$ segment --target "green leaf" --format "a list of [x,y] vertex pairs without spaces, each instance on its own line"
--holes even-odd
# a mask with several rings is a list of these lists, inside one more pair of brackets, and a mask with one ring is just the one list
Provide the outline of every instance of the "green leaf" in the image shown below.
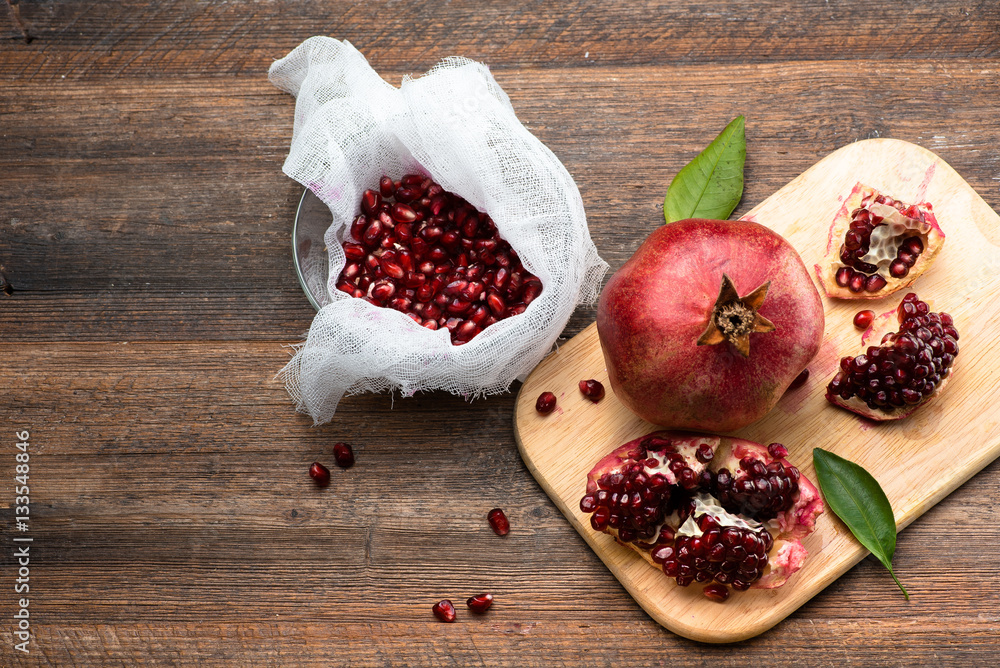
[[743,170],[746,156],[745,119],[741,114],[733,120],[708,146],[676,175],[668,188],[664,202],[664,215],[666,223],[691,218],[727,219],[738,204],[743,192]]
[[908,601],[909,596],[893,571],[891,563],[896,544],[896,526],[890,502],[874,477],[859,465],[820,448],[813,448],[813,460],[820,488],[830,508],[848,527],[854,535],[888,570]]

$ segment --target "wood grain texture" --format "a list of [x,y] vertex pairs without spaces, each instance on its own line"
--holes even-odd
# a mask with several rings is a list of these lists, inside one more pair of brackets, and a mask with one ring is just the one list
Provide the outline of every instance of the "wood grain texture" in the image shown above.
[[[616,270],[660,219],[659,205],[669,179],[737,113],[748,115],[747,186],[740,216],[829,152],[857,140],[885,136],[911,141],[938,152],[996,209],[1000,204],[1000,129],[995,122],[1000,52],[1000,7],[989,1],[793,2],[456,2],[20,0],[31,43],[0,13],[0,268],[12,292],[0,296],[0,666],[501,666],[746,665],[799,666],[996,666],[1000,601],[996,462],[901,532],[895,566],[914,597],[904,604],[878,564],[866,559],[773,629],[752,640],[722,648],[681,639],[660,627],[638,606],[537,485],[518,456],[512,431],[513,393],[471,403],[438,392],[408,399],[362,395],[343,401],[333,424],[318,429],[297,413],[275,376],[313,317],[293,272],[289,233],[301,189],[279,171],[291,136],[293,100],[267,83],[266,68],[311,34],[350,39],[390,82],[425,70],[446,55],[463,55],[487,62],[528,128],[555,152],[578,181],[598,251]],[[26,658],[12,649],[12,430],[32,431],[32,653]],[[330,463],[333,441],[353,442],[359,463],[318,492],[305,474],[314,458]],[[463,598],[486,589],[498,598],[486,618],[462,612]],[[515,528],[505,540],[489,532],[484,512],[503,505]],[[446,595],[460,604],[459,623],[442,626],[429,606]],[[594,321],[593,308],[583,307],[569,321],[567,338]]]

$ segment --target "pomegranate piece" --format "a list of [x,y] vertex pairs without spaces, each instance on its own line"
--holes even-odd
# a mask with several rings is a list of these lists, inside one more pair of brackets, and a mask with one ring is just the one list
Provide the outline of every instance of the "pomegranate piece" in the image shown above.
[[870,310],[861,310],[853,317],[853,323],[856,328],[863,330],[868,329],[874,321],[875,315],[874,311]]
[[461,198],[420,174],[407,174],[397,183],[387,176],[382,177],[377,188],[363,192],[359,214],[350,227],[350,237],[343,242],[347,262],[335,282],[336,289],[352,297],[363,299],[376,306],[399,310],[420,326],[430,330],[447,329],[453,345],[465,345],[493,323],[522,313],[543,290],[541,279],[527,271],[508,242],[501,238],[492,219]]
[[482,614],[489,610],[493,602],[493,595],[488,593],[483,593],[470,597],[467,601],[467,605],[471,611],[478,614]]
[[435,603],[432,607],[432,612],[440,621],[450,623],[456,621],[456,612],[453,604],[450,600],[445,599]]
[[506,536],[510,530],[510,524],[503,510],[499,508],[494,508],[488,512],[487,518],[490,525],[494,532],[499,536]]
[[579,383],[579,388],[581,393],[592,402],[596,403],[605,397],[605,389],[602,383],[594,379],[590,379],[588,380],[581,380]]
[[786,460],[787,448],[775,442],[766,447],[746,440],[683,432],[661,431],[630,441],[602,458],[588,476],[587,489],[579,504],[582,511],[589,514],[592,528],[609,534],[662,569],[682,587],[698,581],[720,585],[705,594],[714,600],[725,601],[729,590],[779,587],[802,566],[807,554],[800,540],[814,530],[816,519],[825,509],[817,488]]
[[819,278],[829,296],[847,299],[873,299],[883,297],[909,285],[930,266],[942,248],[945,237],[933,213],[931,203],[906,204],[861,183],[854,187],[831,226],[825,260],[815,268]]
[[319,462],[313,462],[309,470],[309,475],[320,488],[325,487],[329,485],[330,481],[330,470]]
[[336,463],[342,468],[349,468],[354,465],[355,459],[352,447],[348,444],[341,442],[339,442],[334,445],[333,452]]
[[897,309],[898,332],[885,333],[879,346],[870,346],[860,355],[842,358],[839,370],[827,386],[826,398],[832,403],[874,420],[881,421],[904,418],[939,394],[950,378],[952,365],[958,353],[958,332],[950,314],[931,312],[928,305],[912,293],[907,293]]
[[597,327],[612,390],[623,404],[644,420],[673,428],[712,432],[738,430],[768,413],[820,348],[824,327],[823,304],[809,273],[793,247],[777,233],[754,222],[691,219],[664,225],[652,233],[630,259],[608,282],[598,302]]
[[536,401],[535,407],[537,412],[544,415],[552,412],[555,408],[557,399],[554,393],[545,391],[541,393]]

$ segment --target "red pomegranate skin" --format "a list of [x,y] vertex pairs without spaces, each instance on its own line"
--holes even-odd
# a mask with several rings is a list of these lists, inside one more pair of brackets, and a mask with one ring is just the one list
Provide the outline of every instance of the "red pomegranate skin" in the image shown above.
[[[754,222],[687,219],[657,228],[606,285],[598,303],[597,326],[612,389],[622,403],[648,422],[677,429],[723,432],[737,430],[765,416],[820,348],[824,327],[824,313],[821,298],[797,252],[782,236]],[[775,324],[774,332],[750,333],[750,355],[745,359],[729,342],[697,346],[719,294],[724,274],[729,276],[741,298],[770,280],[770,287],[758,313]]]

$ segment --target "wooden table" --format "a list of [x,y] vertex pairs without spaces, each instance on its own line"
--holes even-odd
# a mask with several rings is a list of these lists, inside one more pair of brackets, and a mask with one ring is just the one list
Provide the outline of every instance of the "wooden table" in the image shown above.
[[[406,666],[415,665],[580,666],[698,665],[841,666],[993,666],[1000,663],[999,463],[991,465],[901,533],[894,566],[912,595],[906,603],[879,564],[869,557],[778,626],[756,639],[726,647],[694,643],[662,629],[639,608],[541,491],[517,455],[511,430],[515,392],[469,403],[441,392],[405,399],[368,395],[344,400],[333,422],[318,428],[297,412],[276,376],[314,316],[294,274],[289,233],[301,187],[280,173],[291,135],[294,100],[267,82],[267,67],[311,34],[349,39],[393,84],[451,54],[487,62],[526,126],[558,155],[579,184],[597,250],[616,270],[661,219],[659,206],[669,179],[735,115],[747,114],[746,192],[738,216],[837,147],[869,137],[894,137],[922,145],[941,155],[996,209],[1000,204],[1000,9],[994,0],[701,2],[411,3],[20,0],[17,9],[31,42],[0,6],[0,266],[0,666]],[[15,527],[16,431],[30,432],[30,520],[26,533]],[[20,597],[30,599],[30,654],[15,650]],[[491,533],[484,516],[494,505],[504,507],[514,529],[503,540]],[[497,602],[486,616],[474,619],[463,609],[466,596],[491,591]],[[459,624],[437,623],[429,607],[445,596],[459,603]],[[352,442],[358,463],[347,472],[332,466],[332,444]],[[30,546],[30,593],[15,594],[19,548]],[[306,473],[315,458],[333,467],[333,484],[320,491]],[[593,322],[595,310],[584,306],[569,321],[566,338]]]

